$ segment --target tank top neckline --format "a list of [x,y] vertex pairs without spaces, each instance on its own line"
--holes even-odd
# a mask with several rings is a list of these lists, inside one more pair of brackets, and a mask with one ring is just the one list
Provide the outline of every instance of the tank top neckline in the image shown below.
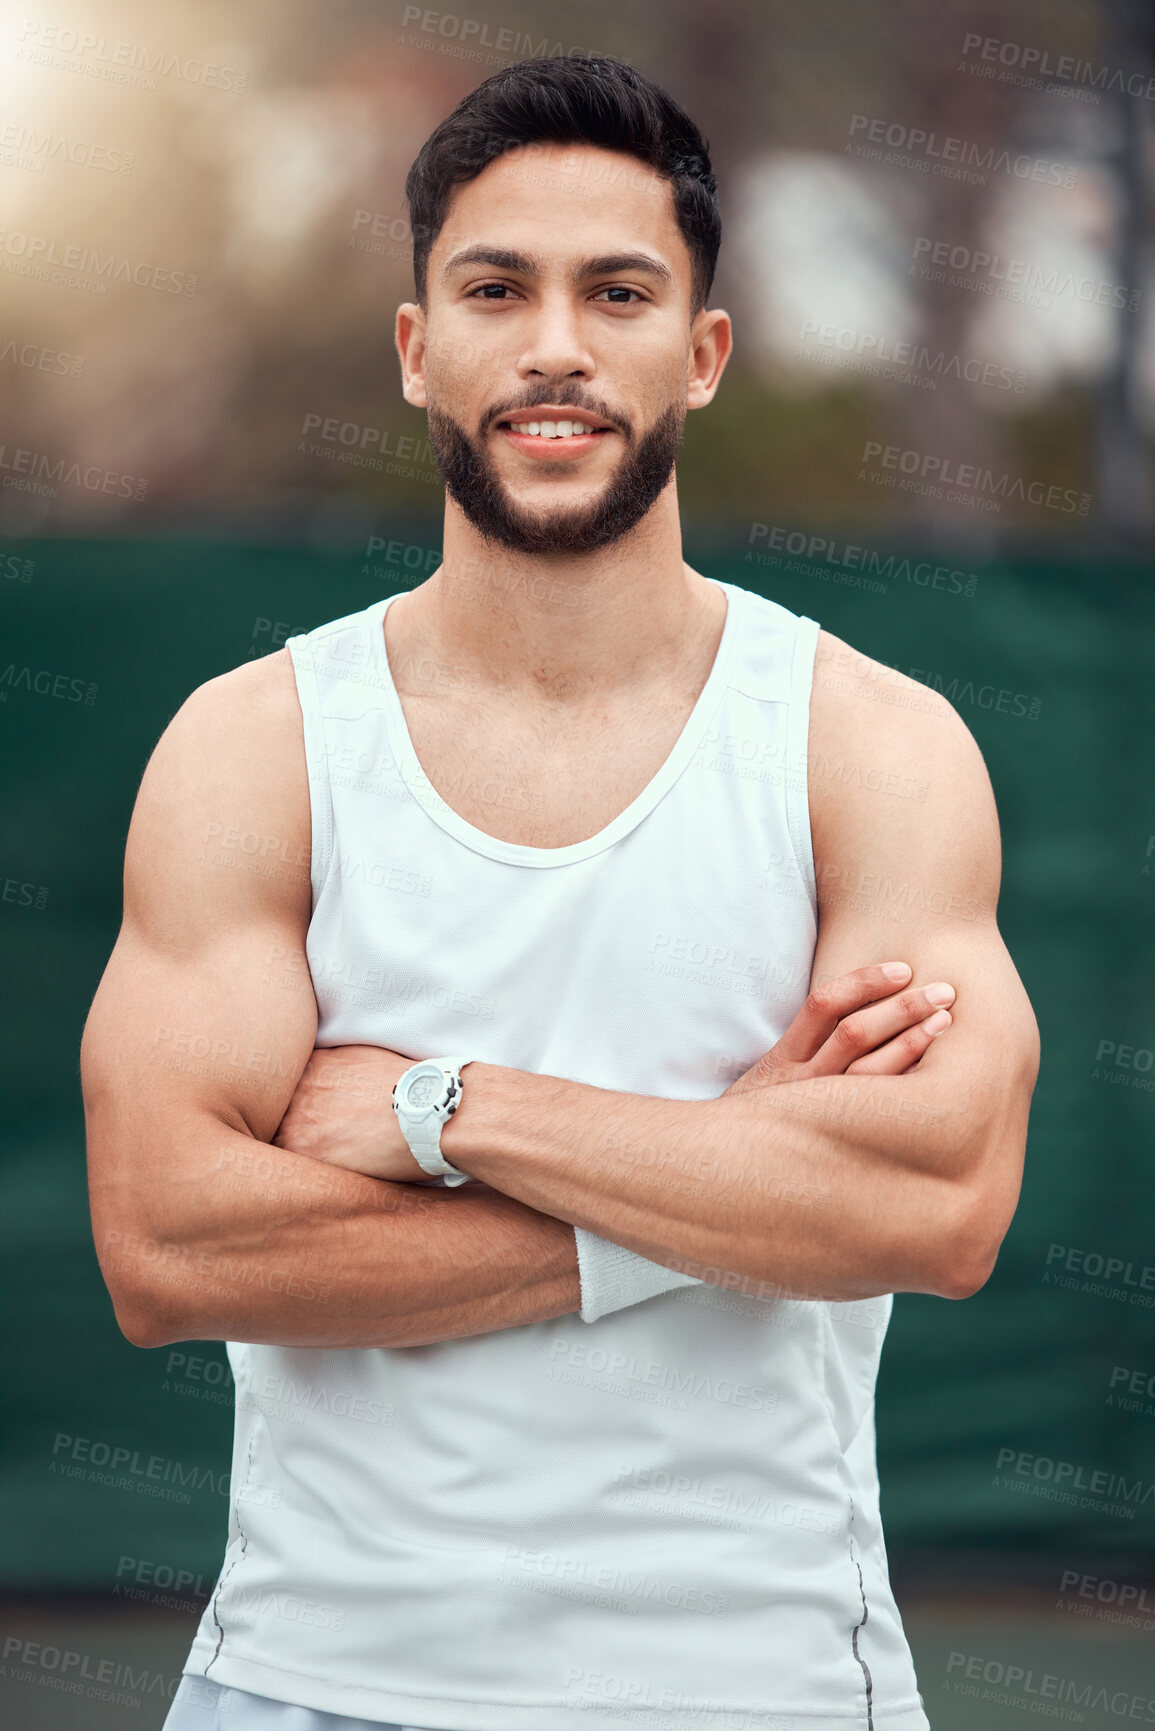
[[700,742],[725,690],[740,634],[739,614],[744,592],[736,585],[710,577],[727,596],[727,609],[720,641],[707,679],[669,754],[636,798],[610,823],[590,837],[568,845],[544,848],[507,841],[475,827],[447,804],[426,776],[414,747],[389,663],[384,633],[384,614],[402,590],[371,603],[364,612],[371,639],[371,657],[382,679],[385,715],[391,751],[406,787],[421,808],[446,831],[474,851],[501,862],[536,867],[571,865],[607,849],[634,829],[661,800],[699,750]]

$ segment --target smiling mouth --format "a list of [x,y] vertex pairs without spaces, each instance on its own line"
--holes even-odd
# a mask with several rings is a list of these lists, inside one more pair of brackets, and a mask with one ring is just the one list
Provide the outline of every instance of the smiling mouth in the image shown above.
[[562,442],[598,438],[613,430],[608,424],[592,419],[588,420],[559,412],[533,414],[527,411],[518,415],[505,417],[497,422],[497,429],[525,438],[543,442]]

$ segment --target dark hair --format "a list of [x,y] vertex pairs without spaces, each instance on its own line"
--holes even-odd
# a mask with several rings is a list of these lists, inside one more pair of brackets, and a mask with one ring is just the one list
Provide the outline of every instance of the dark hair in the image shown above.
[[668,93],[632,66],[609,58],[532,58],[495,73],[474,89],[426,140],[408,173],[405,188],[413,237],[413,268],[418,301],[426,305],[428,257],[446,216],[454,188],[469,181],[508,149],[535,143],[583,143],[633,156],[651,167],[672,186],[676,219],[692,260],[691,314],[703,308],[712,285],[721,236],[721,220],[706,141],[690,118]]

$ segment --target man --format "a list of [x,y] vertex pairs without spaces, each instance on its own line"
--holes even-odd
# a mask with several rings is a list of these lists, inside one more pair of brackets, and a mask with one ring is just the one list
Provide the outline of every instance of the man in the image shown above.
[[705,143],[672,99],[632,68],[608,62],[530,61],[486,80],[428,140],[409,175],[418,299],[396,315],[405,398],[424,407],[447,485],[443,564],[428,582],[312,631],[192,692],[146,767],[127,844],[124,925],[88,1018],[82,1050],[96,1243],[121,1328],[138,1345],[224,1338],[238,1389],[228,1546],[167,1727],[334,1731],[387,1724],[457,1731],[563,1731],[592,1723],[915,1730],[927,1724],[886,1568],[873,1444],[873,1381],[895,1290],[964,1298],[987,1279],[1016,1202],[1037,1053],[1035,1021],[994,922],[1000,857],[993,799],[977,747],[948,704],[772,602],[702,577],[683,563],[673,463],[686,412],[712,400],[731,347],[727,314],[705,308],[721,231]]

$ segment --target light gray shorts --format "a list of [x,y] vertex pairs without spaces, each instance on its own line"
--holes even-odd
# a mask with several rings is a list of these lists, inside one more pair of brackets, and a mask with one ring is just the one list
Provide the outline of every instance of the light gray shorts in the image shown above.
[[426,1731],[422,1727],[400,1726],[391,1722],[371,1721],[313,1709],[249,1693],[198,1675],[186,1674],[182,1678],[161,1731]]

